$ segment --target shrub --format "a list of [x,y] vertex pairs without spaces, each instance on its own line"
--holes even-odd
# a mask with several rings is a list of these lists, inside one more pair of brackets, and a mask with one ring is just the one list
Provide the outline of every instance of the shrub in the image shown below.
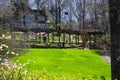
[[98,38],[97,39],[98,46],[102,48],[110,48],[110,35],[108,34],[106,34]]
[[80,75],[73,76],[69,75],[61,74],[63,75],[58,75],[53,73],[49,73],[45,70],[44,70],[40,72],[36,71],[32,72],[28,70],[30,69],[26,70],[24,70],[23,67],[25,65],[20,65],[18,66],[14,66],[13,68],[9,68],[6,70],[2,67],[0,65],[0,72],[1,70],[0,76],[0,80],[106,80],[106,78],[104,76],[98,77],[94,75],[95,76],[88,75],[85,77],[83,77]]

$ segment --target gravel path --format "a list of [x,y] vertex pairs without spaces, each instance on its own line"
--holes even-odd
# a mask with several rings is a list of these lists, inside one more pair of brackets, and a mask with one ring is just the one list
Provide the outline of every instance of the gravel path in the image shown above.
[[103,50],[103,55],[101,55],[101,58],[110,64],[111,64],[111,60],[110,55],[111,54],[110,50]]
[[110,64],[111,64],[111,61],[110,56],[106,55],[102,55],[101,58]]

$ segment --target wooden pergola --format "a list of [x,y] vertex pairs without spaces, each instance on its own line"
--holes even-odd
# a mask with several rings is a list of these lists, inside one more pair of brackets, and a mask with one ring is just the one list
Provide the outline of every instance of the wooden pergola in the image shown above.
[[[57,43],[61,44],[62,43],[67,44],[65,43],[73,44],[82,44],[80,42],[80,38],[79,37],[81,36],[80,31],[82,30],[76,30],[78,31],[74,30],[68,30],[70,29],[66,30],[62,30],[58,31],[59,30],[48,28],[50,29],[41,29],[40,27],[32,28],[24,28],[18,27],[14,27],[9,30],[12,32],[19,32],[26,33],[24,34],[25,38],[28,38],[24,40],[27,40],[25,41],[31,42],[29,39],[29,37],[30,33],[28,32],[31,32],[35,34],[36,34],[36,41],[34,42],[41,43],[42,43],[41,39],[43,36],[42,37],[41,33],[45,33],[47,36],[46,35],[47,39],[47,42],[45,43],[51,43],[50,40],[50,36],[51,38],[50,34],[55,33],[59,34],[63,34],[64,35],[63,39],[57,42],[56,41],[55,43],[53,38],[52,40],[52,44]],[[89,43],[91,45],[96,45],[95,44],[97,35],[98,36],[99,35],[101,35],[105,33],[97,30],[94,30],[90,31],[88,30]],[[76,40],[75,43],[73,43],[71,39],[71,35],[75,35],[76,36]],[[66,41],[66,33],[68,36],[68,41]],[[50,25],[50,23],[41,23],[44,24]],[[56,35],[52,35],[54,39],[54,36],[56,36]],[[91,37],[93,37],[93,40],[92,39],[91,41]],[[95,43],[93,44],[92,41],[93,41]],[[38,33],[38,37],[37,39],[37,35]],[[14,35],[15,37],[15,34]]]

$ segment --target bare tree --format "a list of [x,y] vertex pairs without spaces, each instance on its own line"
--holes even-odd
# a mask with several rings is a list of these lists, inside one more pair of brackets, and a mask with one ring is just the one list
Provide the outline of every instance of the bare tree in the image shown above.
[[[10,19],[14,14],[15,7],[12,5],[10,0],[4,0],[6,1],[2,0],[1,0],[0,5],[0,24],[5,24],[10,21]],[[4,27],[5,27],[5,26],[4,25]]]
[[96,24],[96,27],[93,27],[102,31],[110,32],[109,31],[109,26],[108,13],[108,0],[98,0],[100,1],[95,0],[90,2],[92,3],[91,4],[89,9],[89,13],[91,21],[95,22],[93,23]]
[[77,20],[80,24],[79,27],[82,26],[82,28],[85,28],[84,23],[85,25],[85,21],[86,11],[86,0],[74,0],[75,2],[75,6],[77,6],[73,8],[75,8],[74,11],[74,15],[76,16]]
[[42,9],[46,4],[49,0],[35,0],[28,2],[31,4],[29,4],[31,8],[33,8],[37,9],[42,10]]

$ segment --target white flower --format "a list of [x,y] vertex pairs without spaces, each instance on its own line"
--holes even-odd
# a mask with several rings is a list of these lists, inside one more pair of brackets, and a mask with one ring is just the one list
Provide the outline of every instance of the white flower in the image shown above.
[[0,50],[1,49],[4,47],[0,46]]
[[2,35],[3,39],[5,36],[3,33]]
[[23,80],[26,80],[24,77]]
[[26,76],[28,71],[26,70],[25,70],[24,73]]
[[5,47],[7,48],[10,47],[6,45]]
[[3,47],[7,46],[5,44],[1,44],[2,48]]
[[1,52],[3,49],[0,49]]
[[15,55],[15,52],[11,52],[12,55]]
[[19,62],[19,60],[16,60],[16,62]]
[[8,47],[6,44],[1,44],[1,47],[9,48]]
[[9,54],[9,52],[6,53]]
[[19,64],[19,66],[22,66],[22,64]]
[[11,39],[11,36],[7,36],[6,39]]
[[16,56],[20,55],[18,54],[17,52]]
[[1,63],[1,65],[4,65],[4,63]]
[[23,67],[27,64],[25,63],[21,66]]
[[9,61],[6,59],[3,60],[7,63]]
[[13,68],[18,68],[17,64],[15,63],[14,62]]
[[17,69],[19,70],[23,67],[19,67]]

